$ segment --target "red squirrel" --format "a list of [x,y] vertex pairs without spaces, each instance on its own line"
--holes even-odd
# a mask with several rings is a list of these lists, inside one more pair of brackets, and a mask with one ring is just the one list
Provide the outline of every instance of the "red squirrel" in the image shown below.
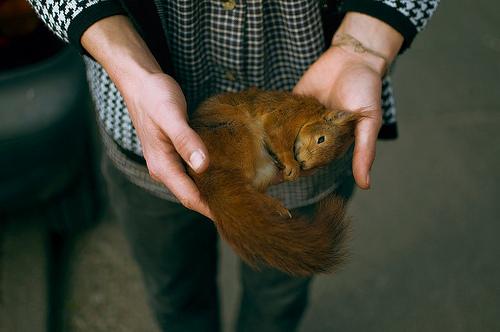
[[214,222],[220,234],[244,261],[256,268],[264,264],[293,275],[305,276],[320,272],[331,272],[341,264],[346,254],[345,243],[348,227],[345,217],[345,200],[332,194],[320,202],[313,218],[291,214],[280,201],[266,194],[266,190],[281,171],[285,181],[294,181],[303,171],[323,166],[344,154],[354,141],[354,126],[362,115],[358,113],[329,110],[314,98],[280,91],[262,91],[254,88],[240,92],[225,93],[206,99],[193,114],[190,124],[206,144],[210,158],[209,168],[200,174],[189,172],[214,215]]

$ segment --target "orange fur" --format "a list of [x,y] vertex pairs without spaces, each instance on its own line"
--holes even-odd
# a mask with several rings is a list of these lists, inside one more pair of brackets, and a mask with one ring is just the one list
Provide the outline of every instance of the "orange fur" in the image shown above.
[[215,216],[215,224],[220,234],[245,261],[255,267],[266,264],[293,275],[310,275],[314,273],[332,271],[341,263],[345,253],[344,242],[348,226],[344,217],[344,202],[342,198],[331,195],[320,202],[312,221],[304,216],[292,216],[281,202],[264,193],[277,174],[282,170],[285,181],[294,181],[303,170],[322,166],[343,154],[353,142],[354,125],[360,116],[355,113],[332,111],[328,110],[314,98],[295,95],[288,92],[249,90],[243,92],[222,94],[209,99],[200,106],[190,121],[207,146],[210,157],[210,165],[203,174],[189,172]]

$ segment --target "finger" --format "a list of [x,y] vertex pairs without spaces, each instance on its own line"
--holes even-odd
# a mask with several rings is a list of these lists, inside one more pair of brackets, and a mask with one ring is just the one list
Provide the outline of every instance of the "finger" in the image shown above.
[[182,158],[195,172],[200,173],[206,170],[209,163],[208,150],[200,137],[188,124],[185,118],[181,116],[174,115],[159,125],[161,128],[170,139],[174,146],[177,152]]
[[189,209],[196,211],[213,220],[214,218],[205,200],[203,200],[199,191],[192,179],[186,174],[183,166],[179,160],[167,160],[170,158],[160,158],[147,164],[152,177],[166,186],[179,201],[182,205]]
[[358,186],[362,189],[369,189],[371,184],[370,171],[375,158],[376,150],[376,143],[378,134],[380,127],[380,120],[373,117],[366,117],[357,124],[355,131],[355,145],[353,159],[353,172],[354,178]]
[[206,201],[202,199],[201,195],[195,184],[192,180],[186,173],[182,172],[172,173],[172,177],[176,176],[174,181],[170,181],[166,180],[165,183],[166,185],[183,206],[189,209],[196,211],[214,221],[214,217]]

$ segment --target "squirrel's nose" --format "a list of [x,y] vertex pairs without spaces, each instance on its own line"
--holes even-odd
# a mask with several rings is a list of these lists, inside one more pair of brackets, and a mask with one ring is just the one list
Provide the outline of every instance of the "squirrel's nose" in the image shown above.
[[302,161],[300,161],[300,168],[303,170],[307,170],[308,168],[307,162],[304,160]]

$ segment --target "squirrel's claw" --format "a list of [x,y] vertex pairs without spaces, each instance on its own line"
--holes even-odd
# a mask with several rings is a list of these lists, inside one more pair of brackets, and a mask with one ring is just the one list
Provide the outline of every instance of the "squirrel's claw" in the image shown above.
[[280,216],[289,218],[290,220],[292,217],[292,215],[290,211],[283,206],[279,206],[278,208],[277,206],[277,211]]

